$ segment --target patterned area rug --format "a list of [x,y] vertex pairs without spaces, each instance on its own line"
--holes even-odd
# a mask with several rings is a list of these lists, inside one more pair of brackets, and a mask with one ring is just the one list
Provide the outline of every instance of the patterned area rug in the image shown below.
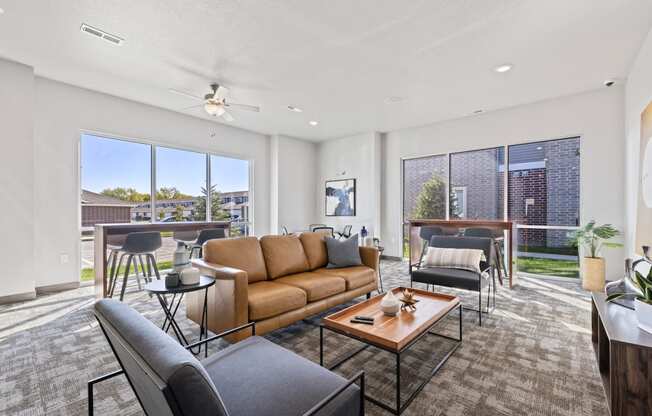
[[[590,299],[579,287],[577,281],[559,281],[522,278],[514,291],[499,287],[496,311],[483,320],[483,327],[477,326],[477,313],[464,311],[464,339],[462,344],[405,411],[406,415],[607,415],[607,407],[590,340]],[[0,414],[21,415],[82,415],[87,413],[86,380],[119,368],[91,313],[93,300],[92,287],[40,297],[33,301],[0,307]],[[338,373],[346,376],[363,369],[367,372],[368,392],[391,405],[394,398],[394,356],[378,349],[369,348],[337,369]],[[425,336],[403,359],[401,387],[404,399],[419,383],[450,345],[447,341]],[[315,362],[319,360],[319,315],[267,335],[269,339]],[[125,379],[119,376],[96,386],[95,408],[98,415],[136,415],[142,412]],[[361,345],[341,336],[325,332],[325,358],[328,365]],[[162,323],[163,314],[157,301],[141,292],[130,291],[127,302],[157,324]],[[382,270],[385,288],[408,284],[407,266],[402,262],[383,261]],[[458,316],[454,313],[433,331],[455,335]],[[435,290],[460,295],[464,303],[475,306],[478,298],[474,294],[439,287]],[[190,321],[180,317],[180,322],[187,336],[196,337],[199,329]],[[389,414],[378,407],[367,403],[367,415]],[[214,345],[213,352],[224,346]]]

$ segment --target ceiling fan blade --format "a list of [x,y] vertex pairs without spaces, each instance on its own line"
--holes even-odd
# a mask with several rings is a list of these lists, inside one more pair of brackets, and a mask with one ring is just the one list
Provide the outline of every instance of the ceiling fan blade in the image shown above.
[[174,89],[170,88],[172,89],[168,89],[169,92],[175,94],[183,96],[189,98],[197,100],[204,101],[204,98],[194,95],[190,93],[179,90]]
[[192,109],[201,107],[205,104],[198,104],[191,106],[182,108],[178,111],[183,111]]
[[227,107],[232,107],[244,110],[256,112],[260,112],[260,107],[251,105],[233,103],[229,102],[224,104]]
[[228,95],[228,91],[229,91],[227,88],[220,85],[218,85],[218,87],[215,93],[215,94],[214,98],[218,100],[223,100]]
[[221,117],[225,120],[225,121],[230,122],[234,121],[234,119],[230,113],[226,112],[224,112]]

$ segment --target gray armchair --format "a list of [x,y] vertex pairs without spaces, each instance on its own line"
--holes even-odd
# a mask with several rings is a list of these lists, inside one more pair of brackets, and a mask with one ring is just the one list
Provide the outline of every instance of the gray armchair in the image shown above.
[[[458,288],[478,292],[478,309],[463,306],[464,309],[478,312],[480,327],[482,323],[482,314],[491,312],[495,307],[495,297],[496,293],[495,272],[493,265],[494,251],[494,244],[492,238],[478,237],[465,237],[433,235],[429,243],[429,247],[468,249],[479,249],[484,251],[485,260],[480,263],[480,273],[468,270],[437,267],[422,267],[420,260],[416,267],[410,267],[411,286],[415,282]],[[482,307],[482,293],[485,286],[487,290],[487,300],[486,311]],[[490,310],[490,297],[493,288],[493,306]],[[490,273],[490,278],[486,279],[482,275],[486,272]]]
[[[255,336],[255,323],[250,323],[188,346],[184,348],[147,319],[125,304],[106,298],[95,303],[95,315],[121,369],[88,382],[89,415],[93,415],[93,385],[124,373],[146,415],[165,416],[191,415],[195,416],[264,415],[364,415],[364,371],[348,380],[261,337],[253,336],[219,351],[200,363],[187,349],[212,341],[241,330],[251,330]],[[359,379],[360,387],[355,384]]]

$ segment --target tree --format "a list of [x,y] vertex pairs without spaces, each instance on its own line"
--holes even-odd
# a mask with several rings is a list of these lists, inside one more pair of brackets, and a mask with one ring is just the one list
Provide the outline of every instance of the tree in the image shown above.
[[176,187],[161,187],[157,192],[157,197],[156,195],[157,200],[168,200],[189,199],[193,197],[186,194],[181,193]]
[[184,217],[183,215],[184,211],[183,206],[179,205],[178,204],[175,208],[175,221],[179,222],[184,221]]
[[117,187],[115,188],[108,188],[103,190],[100,194],[116,198],[124,201],[135,202],[145,202],[150,200],[150,195],[145,193],[141,193],[132,188]]
[[[211,219],[214,221],[227,220],[231,219],[229,213],[222,209],[221,204],[221,196],[220,192],[216,190],[215,185],[212,185],[210,189],[211,201]],[[201,191],[203,196],[199,198],[195,208],[195,212],[193,217],[195,221],[206,221],[206,207],[207,195],[208,193],[206,188],[202,187]]]
[[418,219],[446,218],[446,185],[437,175],[433,175],[429,180],[424,183],[420,192],[417,197],[415,207],[411,217]]

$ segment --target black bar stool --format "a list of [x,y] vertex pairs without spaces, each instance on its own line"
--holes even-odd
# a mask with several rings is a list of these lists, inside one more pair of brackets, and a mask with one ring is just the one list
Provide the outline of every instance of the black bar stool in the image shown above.
[[486,228],[477,227],[475,228],[468,228],[464,230],[464,236],[471,237],[480,237],[491,238],[493,242],[494,247],[496,256],[494,265],[497,270],[500,283],[503,284],[503,270],[506,276],[507,272],[504,263],[503,259],[504,259],[500,245],[500,241],[503,241],[504,239],[502,235],[497,235],[492,229]]
[[147,275],[146,280],[151,281],[152,269],[159,280],[160,276],[153,253],[162,246],[162,240],[160,232],[135,232],[127,234],[124,244],[116,251],[122,252],[116,268],[111,284],[110,297],[113,297],[115,288],[118,278],[118,274],[124,257],[127,256],[126,267],[124,273],[120,297],[120,301],[123,301],[128,279],[130,269],[133,261],[133,266],[140,289],[138,266],[138,261],[140,261],[141,269],[145,278],[145,262],[142,260],[144,255],[147,265]]
[[205,242],[214,239],[219,239],[226,238],[226,233],[224,228],[217,228],[215,229],[207,229],[201,230],[197,239],[191,246],[190,253],[190,258],[192,258],[194,252],[197,250],[198,258],[201,258],[203,256],[203,252],[202,247]]

